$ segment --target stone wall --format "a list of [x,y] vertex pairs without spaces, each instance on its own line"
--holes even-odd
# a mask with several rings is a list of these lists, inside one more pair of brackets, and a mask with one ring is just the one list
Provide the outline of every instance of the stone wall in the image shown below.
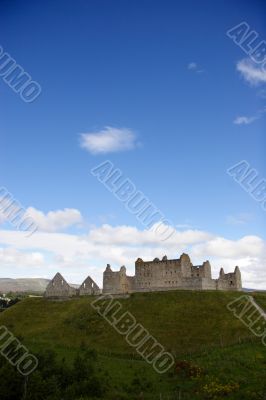
[[235,267],[235,269],[233,273],[229,273],[225,274],[223,268],[221,268],[220,273],[220,275],[217,281],[217,286],[218,290],[238,290],[238,291],[242,289],[242,286],[241,275],[239,267]]
[[202,289],[205,290],[217,290],[217,281],[216,279],[202,278]]
[[135,291],[135,277],[133,277],[127,276],[126,271],[126,267],[122,266],[119,271],[112,271],[111,266],[108,264],[103,274],[103,293],[121,294],[130,293],[134,291]]
[[46,289],[44,296],[47,297],[58,297],[62,298],[74,296],[77,294],[77,290],[69,285],[59,272],[57,273],[54,278],[50,281]]
[[97,284],[92,280],[90,276],[88,276],[81,285],[78,291],[78,293],[80,296],[87,295],[97,295],[101,293],[101,291]]
[[179,259],[171,260],[167,260],[165,255],[162,260],[156,258],[152,261],[148,261],[144,262],[142,259],[138,259],[135,264],[135,290],[149,289],[151,290],[158,287],[163,288],[172,287],[178,285],[182,277],[181,266]]
[[168,260],[165,255],[161,260],[156,258],[152,261],[144,261],[139,257],[135,263],[135,276],[127,276],[125,266],[121,267],[119,272],[113,271],[108,263],[103,279],[103,293],[121,294],[134,292],[161,291],[178,289],[199,290],[241,290],[242,286],[241,281],[241,275],[238,266],[233,273],[225,274],[222,272],[218,280],[212,278],[211,266],[208,260],[201,265],[193,266],[188,255],[183,253],[179,259]]
[[[122,266],[119,271],[112,271],[111,267],[108,263],[103,275],[103,294],[124,295],[135,292],[164,291],[181,289],[188,290],[242,290],[241,274],[239,268],[236,266],[234,272],[225,274],[222,267],[218,279],[212,279],[211,268],[209,261],[205,261],[202,265],[198,265],[194,266],[187,254],[182,254],[180,258],[169,260],[164,256],[161,260],[156,258],[152,261],[144,261],[138,257],[135,263],[135,276],[129,276],[127,275],[125,266]],[[101,291],[97,284],[93,281],[91,277],[87,277],[81,285],[79,289],[73,289],[58,272],[46,288],[45,297],[54,297],[63,298],[78,295],[99,295]]]
[[45,297],[52,298],[67,298],[75,296],[92,295],[96,295],[101,293],[101,291],[97,284],[89,277],[86,278],[79,288],[75,288],[68,284],[61,274],[57,273],[53,279],[49,283],[44,294]]

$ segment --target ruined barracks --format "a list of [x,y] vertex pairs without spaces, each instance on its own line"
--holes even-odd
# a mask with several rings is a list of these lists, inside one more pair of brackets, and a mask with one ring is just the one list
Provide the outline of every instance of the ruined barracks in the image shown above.
[[61,274],[57,273],[54,277],[49,283],[46,289],[44,296],[52,298],[66,298],[75,296],[90,295],[96,295],[101,293],[100,289],[94,281],[88,276],[84,281],[79,288],[73,285],[68,284]]
[[[207,260],[201,265],[193,265],[188,255],[183,253],[180,258],[169,260],[164,256],[161,260],[156,258],[152,261],[144,261],[139,257],[135,263],[135,276],[127,276],[125,266],[122,266],[119,271],[112,271],[111,266],[108,264],[103,274],[103,288],[102,293],[107,294],[125,294],[134,292],[165,291],[181,289],[182,290],[241,290],[242,286],[241,275],[239,267],[235,267],[234,272],[225,274],[223,268],[220,269],[220,273],[218,279],[212,279],[211,265]],[[100,289],[94,281],[89,277],[85,280],[79,288],[69,285],[58,272],[48,285],[45,294],[46,297],[70,297],[78,295],[96,295],[101,293]]]
[[234,272],[225,274],[222,267],[218,279],[212,279],[211,266],[208,260],[201,265],[194,266],[187,254],[182,254],[179,259],[168,260],[165,255],[160,261],[157,257],[152,261],[143,261],[139,257],[135,263],[135,276],[127,276],[126,269],[123,265],[119,271],[114,272],[108,264],[103,275],[103,293],[109,293],[113,294],[134,292],[157,291],[164,291],[180,289],[197,290],[242,290],[241,274],[239,268],[236,266]]

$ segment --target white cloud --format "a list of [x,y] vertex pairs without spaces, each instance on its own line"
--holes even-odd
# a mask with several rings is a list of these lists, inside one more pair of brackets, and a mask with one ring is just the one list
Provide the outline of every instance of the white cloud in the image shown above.
[[124,128],[116,128],[108,126],[98,132],[82,133],[80,143],[81,147],[93,154],[103,154],[113,152],[117,152],[129,150],[133,149],[137,146],[135,133],[132,130]]
[[71,226],[76,225],[82,222],[82,218],[81,214],[78,210],[74,209],[70,209],[66,208],[67,209],[61,210],[51,211],[46,214],[30,206],[26,211],[27,215],[31,216],[40,231],[53,232],[60,231],[65,229]]
[[[224,267],[226,272],[232,271],[237,264],[242,269],[243,287],[266,288],[265,280],[266,242],[258,236],[245,236],[237,240],[230,240],[207,232],[192,229],[181,231],[177,231],[168,240],[164,241],[151,230],[140,230],[132,226],[118,226],[104,225],[97,228],[91,229],[87,235],[79,235],[60,233],[37,232],[28,239],[23,232],[0,230],[0,242],[4,248],[15,249],[21,260],[18,267],[17,260],[11,250],[6,250],[2,258],[0,251],[1,275],[22,277],[24,271],[24,276],[36,276],[50,278],[59,270],[71,283],[80,283],[87,275],[91,275],[96,282],[101,285],[103,271],[108,262],[116,269],[122,265],[126,265],[129,274],[134,274],[134,262],[139,257],[148,260],[166,255],[170,258],[178,258],[182,252],[190,254],[193,264],[199,264],[209,258],[213,268],[213,277],[217,277],[220,267]],[[25,254],[26,259],[24,269],[22,268],[23,260],[19,253]],[[29,252],[39,256],[29,256]]]
[[205,71],[204,70],[200,68],[196,62],[191,62],[187,65],[187,69],[191,71],[193,71],[197,73],[201,73]]
[[[158,224],[154,224],[151,229],[140,231],[136,227],[126,226],[121,226],[113,227],[107,224],[103,224],[100,228],[91,229],[87,239],[91,242],[100,243],[106,243],[110,245],[119,245],[131,243],[131,245],[140,246],[140,242],[143,246],[147,244],[153,246],[164,243],[158,234],[156,234],[155,229]],[[175,230],[173,235],[170,236],[168,240],[165,241],[167,247],[180,246],[196,243],[210,239],[213,236],[205,231],[191,230],[179,231]]]
[[44,265],[44,257],[42,253],[36,251],[34,252],[21,252],[14,248],[10,247],[8,248],[0,248],[0,261],[1,265],[11,266],[22,267],[33,267],[37,265]]
[[221,237],[216,237],[204,243],[194,245],[193,251],[195,255],[203,257],[207,255],[215,257],[235,258],[252,257],[256,257],[264,254],[265,250],[265,242],[260,238],[256,236],[246,236],[238,240],[231,240]]
[[260,119],[266,111],[266,107],[264,107],[256,112],[256,115],[250,117],[244,116],[240,116],[236,117],[233,123],[239,125],[246,125],[250,124],[256,120]]
[[188,69],[190,70],[194,70],[197,69],[197,64],[194,62],[190,62],[188,65]]
[[254,86],[258,85],[262,83],[266,83],[266,70],[263,70],[260,65],[257,64],[250,59],[248,57],[237,62],[236,68],[238,72],[240,72],[241,76],[250,84]]
[[238,116],[238,118],[237,116],[233,122],[234,124],[239,125],[247,125],[258,119],[257,115],[256,117]]

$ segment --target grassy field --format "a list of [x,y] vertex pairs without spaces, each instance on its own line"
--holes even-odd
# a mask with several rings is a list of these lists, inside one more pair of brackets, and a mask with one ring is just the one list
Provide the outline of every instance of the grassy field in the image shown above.
[[[190,376],[186,368],[181,369],[178,374],[173,370],[160,376],[146,362],[141,359],[127,343],[90,305],[93,297],[76,298],[68,301],[52,301],[41,298],[30,298],[23,300],[0,315],[0,323],[12,331],[33,353],[45,349],[52,349],[57,353],[59,358],[63,357],[70,362],[81,347],[95,349],[99,355],[98,360],[99,365],[110,381],[112,386],[117,392],[116,399],[123,398],[123,393],[132,393],[132,400],[136,393],[142,392],[142,398],[153,399],[167,398],[202,398],[259,399],[264,397],[266,370],[266,347],[227,309],[226,305],[241,294],[232,292],[174,291],[161,293],[137,293],[126,299],[119,299],[124,311],[130,311],[134,316],[166,349],[172,353],[178,362],[185,360],[199,369],[199,377]],[[260,306],[266,310],[266,293],[255,293],[254,297]],[[218,387],[231,384],[236,388],[225,397],[226,390]],[[198,391],[205,393],[200,395]]]

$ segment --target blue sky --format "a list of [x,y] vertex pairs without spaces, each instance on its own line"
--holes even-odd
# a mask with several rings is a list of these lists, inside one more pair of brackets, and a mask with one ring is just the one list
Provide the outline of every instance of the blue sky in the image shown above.
[[[1,1],[0,45],[42,86],[42,93],[33,103],[25,103],[0,77],[1,134],[0,154],[1,158],[0,181],[26,209],[33,208],[37,219],[41,218],[41,229],[52,243],[56,234],[63,247],[65,236],[79,238],[90,237],[92,230],[101,230],[106,224],[114,229],[120,229],[123,237],[123,227],[136,228],[140,234],[145,228],[111,193],[90,174],[91,168],[110,159],[163,213],[185,235],[187,230],[209,232],[213,237],[228,240],[233,249],[242,238],[251,237],[250,253],[246,252],[246,245],[226,256],[220,248],[213,254],[206,245],[201,252],[191,249],[197,262],[210,257],[218,270],[219,263],[240,263],[246,274],[246,283],[255,286],[260,280],[254,276],[265,255],[265,213],[257,202],[236,183],[225,171],[240,160],[247,160],[252,167],[257,169],[261,178],[266,178],[265,151],[265,81],[250,82],[237,65],[249,56],[226,35],[227,30],[244,21],[266,41],[265,16],[266,8],[262,1],[145,1],[39,1]],[[79,250],[73,250],[66,263],[56,262],[64,256],[63,251],[35,243],[33,238],[23,245],[7,220],[2,226],[0,262],[4,276],[49,276],[59,269],[70,279],[80,281],[88,271],[100,275],[108,256],[102,248],[82,255],[79,267],[76,261],[80,256]],[[80,134],[99,135],[106,130],[106,126],[118,130],[123,137],[126,130],[132,135],[131,148],[117,151],[92,152],[80,147]],[[116,266],[128,261],[132,270],[135,254],[163,256],[164,246],[160,244],[148,250],[140,240],[132,254],[125,244],[111,258]],[[47,213],[66,209],[77,210],[81,216],[77,222],[71,213],[69,225],[60,222],[51,229],[46,225],[51,221]],[[105,246],[111,253],[116,246],[110,239],[106,239]],[[29,255],[38,254],[37,260],[27,264]],[[67,213],[58,215],[55,221],[69,217]],[[165,254],[176,250],[165,245]],[[176,247],[177,254],[183,248],[182,241]],[[257,261],[254,239],[259,248]],[[252,265],[252,279],[248,273]],[[242,123],[235,123],[240,116]]]

